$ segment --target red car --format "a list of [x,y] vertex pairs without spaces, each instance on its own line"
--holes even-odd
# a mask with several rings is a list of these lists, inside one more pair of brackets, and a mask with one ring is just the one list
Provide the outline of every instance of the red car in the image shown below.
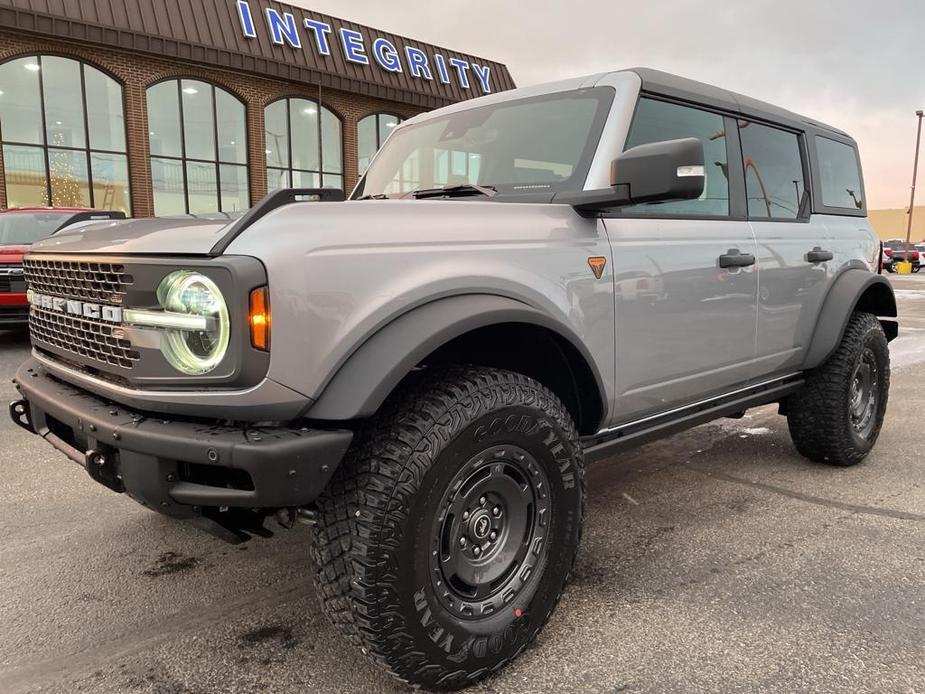
[[76,223],[89,221],[126,218],[122,211],[98,210],[83,208],[16,208],[0,211],[0,326],[17,326],[28,324],[28,304],[26,298],[26,285],[23,272],[23,257],[32,244]]

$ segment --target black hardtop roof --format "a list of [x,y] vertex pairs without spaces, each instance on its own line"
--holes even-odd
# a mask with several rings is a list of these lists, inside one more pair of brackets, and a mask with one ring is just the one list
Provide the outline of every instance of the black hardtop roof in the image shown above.
[[643,91],[713,107],[747,117],[768,121],[800,131],[813,130],[821,131],[820,134],[835,135],[854,143],[853,139],[843,131],[815,120],[759,100],[711,85],[650,68],[632,68],[628,70],[635,73],[641,78]]

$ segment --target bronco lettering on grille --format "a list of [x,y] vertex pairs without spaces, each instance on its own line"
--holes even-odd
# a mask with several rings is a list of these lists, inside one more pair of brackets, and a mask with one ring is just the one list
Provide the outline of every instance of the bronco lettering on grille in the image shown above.
[[100,320],[111,323],[122,323],[122,308],[95,303],[67,299],[29,291],[27,297],[29,303],[44,309],[61,313],[65,313],[93,320]]

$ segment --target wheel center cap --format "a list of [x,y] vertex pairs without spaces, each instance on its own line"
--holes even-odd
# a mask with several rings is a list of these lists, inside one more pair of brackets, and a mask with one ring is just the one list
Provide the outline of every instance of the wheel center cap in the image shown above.
[[469,534],[472,539],[477,542],[482,542],[488,537],[491,531],[491,518],[488,512],[483,510],[476,513],[472,516],[469,525]]

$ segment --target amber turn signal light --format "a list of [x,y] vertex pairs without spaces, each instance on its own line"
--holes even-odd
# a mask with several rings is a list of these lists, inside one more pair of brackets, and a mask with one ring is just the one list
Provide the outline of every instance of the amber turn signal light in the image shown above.
[[250,295],[249,322],[252,347],[264,351],[269,351],[270,341],[271,317],[268,291],[267,287],[262,287],[253,290]]

